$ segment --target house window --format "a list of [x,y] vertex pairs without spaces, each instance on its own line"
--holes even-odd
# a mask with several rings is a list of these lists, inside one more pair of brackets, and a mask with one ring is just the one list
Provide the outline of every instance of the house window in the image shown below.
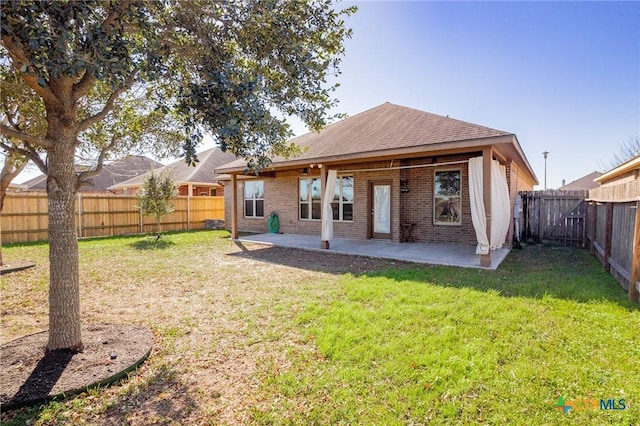
[[447,170],[445,171],[435,171],[434,206],[434,224],[443,225],[461,225],[461,170]]
[[299,215],[300,219],[307,220],[311,219],[316,220],[321,219],[321,210],[322,206],[321,197],[321,178],[304,178],[299,180]]
[[252,218],[260,218],[264,217],[264,181],[246,181],[244,187],[244,203],[245,217]]
[[336,178],[335,184],[334,197],[331,204],[333,213],[333,220],[340,221],[353,221],[354,182],[353,176],[340,176]]

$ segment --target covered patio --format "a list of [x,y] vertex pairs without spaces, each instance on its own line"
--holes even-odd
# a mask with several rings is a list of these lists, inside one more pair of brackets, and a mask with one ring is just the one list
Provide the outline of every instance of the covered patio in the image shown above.
[[506,248],[491,251],[491,264],[487,266],[481,266],[480,257],[476,254],[474,246],[430,243],[400,243],[376,239],[362,240],[339,238],[332,238],[329,250],[321,249],[321,236],[316,236],[289,234],[265,233],[240,236],[236,241],[299,249],[304,250],[363,256],[426,264],[495,270],[506,257],[510,250]]

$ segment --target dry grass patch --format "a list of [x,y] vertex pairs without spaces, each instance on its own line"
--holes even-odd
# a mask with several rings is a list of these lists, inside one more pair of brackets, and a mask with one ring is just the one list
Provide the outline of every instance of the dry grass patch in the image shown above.
[[[287,353],[292,348],[306,343],[305,330],[297,326],[296,319],[310,302],[322,302],[345,272],[357,274],[393,266],[393,262],[379,262],[368,259],[240,244],[229,241],[225,232],[204,231],[165,235],[158,245],[138,237],[86,240],[80,242],[81,306],[84,322],[138,323],[149,326],[155,332],[156,342],[151,357],[130,381],[92,395],[85,395],[74,400],[3,415],[3,422],[19,424],[29,418],[37,424],[166,424],[244,424],[248,422],[252,407],[257,403],[255,393],[265,369],[288,369]],[[45,243],[25,246],[4,247],[6,258],[27,258],[38,263],[36,268],[3,277],[0,289],[2,293],[2,343],[47,328],[47,303],[48,247]]]

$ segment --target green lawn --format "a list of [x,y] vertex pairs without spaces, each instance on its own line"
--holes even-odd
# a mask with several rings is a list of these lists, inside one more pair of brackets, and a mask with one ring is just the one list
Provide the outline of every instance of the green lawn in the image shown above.
[[[513,251],[497,271],[425,266],[233,244],[222,231],[167,234],[159,245],[139,237],[88,240],[80,243],[84,315],[87,320],[130,321],[147,323],[157,335],[155,352],[134,378],[122,385],[3,417],[3,424],[67,424],[261,424],[360,424],[371,425],[438,424],[543,425],[565,424],[640,425],[640,309],[626,300],[626,294],[586,251],[535,246]],[[3,342],[42,328],[46,321],[46,267],[2,279]],[[6,259],[26,258],[46,264],[46,245],[4,247]],[[614,399],[619,410],[599,410],[600,400]],[[556,408],[559,398],[576,407],[565,414]]]

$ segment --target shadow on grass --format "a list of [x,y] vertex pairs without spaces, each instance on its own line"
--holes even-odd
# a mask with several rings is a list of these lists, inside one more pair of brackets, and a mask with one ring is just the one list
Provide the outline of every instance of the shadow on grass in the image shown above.
[[[116,398],[106,402],[97,418],[95,424],[184,424],[190,412],[197,409],[198,403],[192,395],[192,390],[179,380],[177,371],[166,365],[162,365],[148,377],[141,377],[141,383],[130,385],[126,391],[120,392]],[[31,424],[42,418],[54,418],[62,421],[67,418],[69,413],[74,411],[74,399],[63,402],[55,401],[30,407],[23,407],[3,414],[2,425],[13,426]],[[120,383],[125,386],[128,379],[124,379]],[[86,394],[82,394],[79,399],[85,398]],[[98,389],[88,393],[102,391]]]
[[350,273],[356,277],[374,272],[387,270],[391,268],[405,269],[413,265],[408,263],[382,259],[375,259],[362,256],[320,252],[289,248],[248,244],[243,242],[235,241],[234,243],[242,251],[228,254],[229,256],[253,259],[259,261],[311,271],[338,275]]
[[158,239],[154,237],[152,238],[147,238],[130,243],[129,245],[137,250],[158,250],[170,248],[170,247],[175,245],[175,243],[169,240],[161,238]]
[[540,299],[546,296],[583,303],[606,300],[632,310],[640,309],[638,305],[628,301],[626,293],[589,252],[582,249],[539,246],[524,246],[522,250],[512,250],[500,267],[495,271],[444,266],[425,265],[363,257],[277,247],[251,248],[237,242],[242,251],[230,254],[230,256],[247,258],[301,269],[334,274],[350,273],[355,276],[383,277],[397,281],[411,281],[452,288],[466,288],[482,291],[494,291],[505,297],[524,297]]
[[143,382],[135,386],[131,386],[124,394],[120,394],[116,400],[110,402],[104,414],[109,424],[185,424],[191,411],[197,411],[198,402],[192,395],[192,390],[180,380],[177,371],[165,363],[155,370],[154,375],[143,380]]

